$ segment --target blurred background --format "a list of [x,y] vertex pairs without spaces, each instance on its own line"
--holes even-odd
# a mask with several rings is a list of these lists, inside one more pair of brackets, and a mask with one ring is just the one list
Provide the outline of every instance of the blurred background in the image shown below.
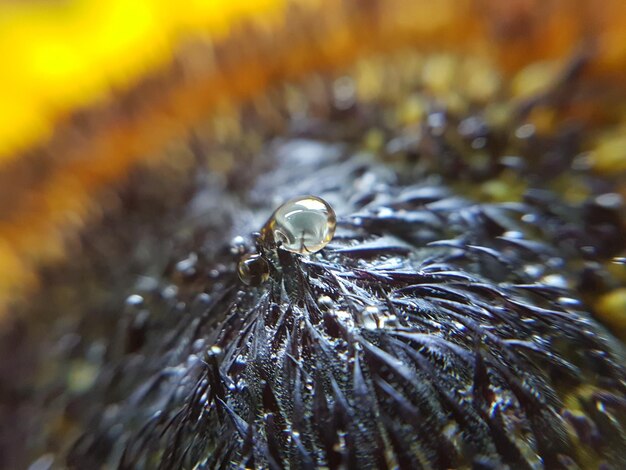
[[[468,56],[491,64],[463,76],[488,105],[489,94],[503,84],[515,100],[538,93],[577,54],[589,55],[585,75],[596,90],[611,87],[618,99],[609,101],[616,120],[624,105],[622,93],[626,66],[626,32],[621,24],[626,8],[620,0],[607,0],[599,6],[587,0],[551,1],[515,0],[504,5],[492,0],[427,2],[398,0],[357,2],[271,0],[188,2],[184,8],[172,8],[171,3],[158,0],[95,2],[85,0],[0,2],[0,50],[3,62],[0,87],[0,305],[6,307],[13,296],[36,283],[36,266],[63,257],[64,239],[89,220],[88,200],[102,187],[123,177],[130,167],[210,113],[257,95],[273,83],[296,79],[314,72],[344,69],[362,54],[412,48],[425,53],[445,53],[439,62],[421,71],[445,88],[453,57]],[[596,165],[601,172],[623,170],[624,123],[616,124],[607,130]],[[611,111],[591,110],[583,107],[584,118],[599,120]]]
[[[41,383],[55,382],[63,394],[69,388],[87,386],[95,372],[82,363],[69,366],[61,360],[53,371],[42,359],[48,352],[41,344],[55,324],[68,328],[66,305],[78,306],[77,295],[82,294],[78,317],[124,298],[127,272],[120,276],[124,247],[133,246],[154,215],[129,203],[127,193],[142,185],[141,170],[158,174],[159,188],[178,187],[178,179],[194,178],[194,145],[210,149],[205,166],[216,175],[230,174],[240,161],[252,160],[266,141],[287,132],[304,119],[321,122],[360,105],[385,110],[375,118],[351,117],[368,121],[349,137],[384,159],[406,151],[392,146],[389,128],[403,136],[414,136],[421,125],[433,125],[432,108],[459,118],[460,148],[479,178],[459,178],[455,188],[479,200],[518,201],[530,184],[515,166],[540,155],[557,164],[542,169],[560,173],[548,184],[572,204],[594,203],[617,214],[623,230],[626,175],[626,3],[622,0],[436,0],[194,0],[178,5],[161,0],[41,0],[0,2],[0,325],[0,413],[5,423],[25,419],[23,430],[0,429],[0,467],[21,468],[45,453],[68,445],[61,435],[76,436],[68,419],[43,436],[29,434],[45,404],[37,393]],[[593,259],[605,273],[585,295],[594,308],[594,314],[619,336],[626,337],[626,281],[623,240],[615,240],[615,251]],[[114,213],[118,225],[99,253],[111,248],[110,266],[93,257],[88,245],[108,229]],[[496,147],[486,150],[475,127],[483,124],[463,118],[476,114],[487,127],[503,137]],[[507,157],[497,173],[481,172],[486,160]],[[150,204],[156,207],[171,195],[152,186]],[[91,298],[80,279],[90,278],[98,294]],[[133,216],[133,232],[124,232],[124,220]],[[559,147],[546,147],[541,143],[557,141]],[[98,314],[87,319],[98,327]]]

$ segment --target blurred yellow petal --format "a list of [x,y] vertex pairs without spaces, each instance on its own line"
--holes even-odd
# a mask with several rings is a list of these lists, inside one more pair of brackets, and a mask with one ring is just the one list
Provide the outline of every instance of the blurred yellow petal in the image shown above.
[[0,101],[2,108],[0,119],[0,160],[9,158],[28,143],[45,138],[57,117],[74,109],[102,99],[111,88],[125,89],[137,82],[140,77],[167,64],[178,42],[186,35],[207,35],[214,38],[227,32],[228,28],[244,18],[259,17],[283,5],[284,0],[221,0],[188,2],[182,7],[163,0],[111,0],[104,2],[81,0],[70,0],[44,4],[37,2],[0,2],[0,54],[4,70],[0,77]]

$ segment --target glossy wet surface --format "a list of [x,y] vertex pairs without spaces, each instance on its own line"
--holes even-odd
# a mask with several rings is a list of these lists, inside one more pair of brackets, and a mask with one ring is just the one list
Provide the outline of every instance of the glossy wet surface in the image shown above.
[[[264,119],[247,117],[245,133],[264,137],[247,142],[241,136],[214,144],[192,139],[185,143],[195,151],[168,167],[139,171],[119,193],[119,204],[77,242],[74,259],[47,272],[42,290],[1,343],[6,358],[1,372],[6,421],[11,423],[12,458],[92,468],[103,463],[138,468],[201,466],[215,468],[232,461],[247,465],[398,466],[417,469],[426,462],[436,468],[477,464],[523,466],[624,463],[624,347],[596,322],[596,300],[621,286],[614,260],[623,254],[623,204],[614,196],[620,183],[585,168],[576,141],[584,136],[569,127],[541,136],[520,121],[498,127],[485,121],[481,113],[442,111],[434,99],[417,124],[380,121],[384,111],[406,115],[405,101],[388,103],[383,100],[293,121],[289,132],[273,133],[263,127]],[[244,248],[282,202],[303,194],[319,194],[336,210],[337,225],[333,240],[320,252],[305,256],[283,250],[273,262],[280,268],[258,287],[241,285],[236,270]],[[210,158],[217,149],[238,156],[226,171]]]

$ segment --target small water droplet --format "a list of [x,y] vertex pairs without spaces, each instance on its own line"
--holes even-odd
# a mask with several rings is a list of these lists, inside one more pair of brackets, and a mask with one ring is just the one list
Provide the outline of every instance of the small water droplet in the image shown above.
[[186,368],[190,369],[191,368],[196,365],[200,363],[201,361],[200,357],[199,357],[195,354],[191,354],[187,357],[186,362]]
[[465,137],[471,137],[476,136],[482,133],[486,132],[486,127],[483,121],[479,118],[475,116],[471,116],[463,120],[459,123],[458,128],[459,133]]
[[532,124],[525,124],[521,126],[515,131],[515,133],[516,137],[520,139],[527,139],[531,137],[535,134],[535,126]]
[[596,252],[596,247],[588,245],[584,246],[583,246],[579,249],[586,255],[594,255]]
[[522,232],[513,230],[509,230],[511,231],[506,231],[503,235],[504,237],[512,239],[522,239],[524,238],[524,234]]
[[581,305],[581,302],[577,299],[566,297],[559,297],[557,300],[560,305],[567,306],[576,307]]
[[532,224],[536,222],[538,218],[535,214],[527,213],[529,214],[524,214],[521,218],[522,221],[527,223]]
[[144,298],[141,295],[135,294],[128,296],[125,302],[127,306],[136,308],[142,306],[144,302]]
[[433,135],[442,135],[444,131],[446,124],[446,118],[444,112],[435,112],[428,115],[427,121],[428,125],[431,129]]
[[551,257],[546,261],[546,265],[552,268],[562,268],[565,264],[564,260],[562,258],[558,257]]
[[239,262],[237,270],[240,280],[245,284],[251,286],[258,286],[268,280],[269,276],[269,264],[260,254],[248,254],[243,256]]
[[201,338],[199,338],[194,341],[192,345],[192,349],[194,352],[198,352],[202,350],[204,350],[205,344],[205,340]]
[[207,293],[201,293],[196,297],[195,302],[198,304],[208,305],[211,301],[211,296]]
[[544,268],[542,265],[534,264],[528,264],[530,265],[525,265],[523,269],[525,273],[529,276],[533,278],[537,278],[544,272]]
[[175,298],[178,293],[178,289],[177,286],[173,285],[169,285],[162,289],[161,294],[164,299],[168,299],[169,300]]
[[192,252],[188,256],[188,257],[178,262],[175,267],[176,271],[186,276],[191,276],[195,274],[195,267],[197,263],[198,259],[197,254]]
[[351,77],[345,76],[337,79],[333,84],[333,88],[334,102],[337,109],[343,110],[348,109],[355,103],[356,91],[354,81]]
[[481,149],[485,147],[487,143],[487,139],[484,137],[478,137],[474,139],[473,139],[471,143],[471,147],[476,150]]
[[558,274],[550,274],[542,278],[543,283],[553,287],[562,288],[568,288],[567,280],[562,276]]
[[623,197],[618,193],[606,193],[596,197],[595,200],[596,204],[604,208],[611,209],[619,209],[623,204]]
[[230,242],[230,252],[234,255],[242,255],[246,250],[246,242],[243,236],[235,236]]
[[525,159],[519,156],[513,155],[506,155],[501,157],[499,161],[502,166],[515,170],[520,170],[525,167],[526,163]]

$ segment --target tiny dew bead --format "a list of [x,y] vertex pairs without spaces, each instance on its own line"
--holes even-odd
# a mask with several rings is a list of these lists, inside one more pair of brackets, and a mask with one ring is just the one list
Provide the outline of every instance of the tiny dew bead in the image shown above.
[[252,286],[258,286],[268,280],[269,276],[269,264],[260,254],[246,254],[241,259],[238,264],[237,272],[240,279],[244,284]]
[[334,234],[336,226],[336,216],[330,205],[322,199],[314,196],[302,196],[290,200],[281,205],[274,213],[263,229],[261,235],[266,242],[271,240],[275,244],[279,245],[281,249],[296,253],[314,253],[324,248],[331,240]]

